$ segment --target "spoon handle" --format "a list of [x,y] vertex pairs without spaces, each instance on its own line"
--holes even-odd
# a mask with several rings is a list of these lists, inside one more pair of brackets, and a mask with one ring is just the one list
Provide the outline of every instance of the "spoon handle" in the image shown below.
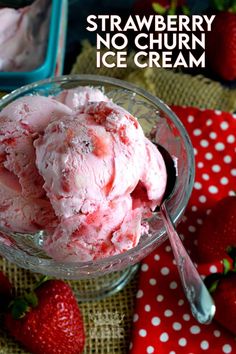
[[215,307],[214,302],[201,278],[180,239],[175,228],[164,203],[163,202],[160,208],[163,219],[169,238],[180,276],[184,292],[190,304],[192,313],[198,322],[203,324],[207,324],[211,322],[214,316],[215,312]]

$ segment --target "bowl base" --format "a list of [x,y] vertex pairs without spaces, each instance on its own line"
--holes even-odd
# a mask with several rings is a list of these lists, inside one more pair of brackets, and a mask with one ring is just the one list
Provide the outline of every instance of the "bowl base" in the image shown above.
[[95,301],[100,300],[108,296],[110,296],[122,290],[126,285],[133,277],[137,272],[139,268],[139,263],[129,267],[122,271],[115,272],[109,273],[103,276],[100,276],[95,278],[76,280],[73,288],[76,286],[76,298],[80,301],[86,302],[89,301]]

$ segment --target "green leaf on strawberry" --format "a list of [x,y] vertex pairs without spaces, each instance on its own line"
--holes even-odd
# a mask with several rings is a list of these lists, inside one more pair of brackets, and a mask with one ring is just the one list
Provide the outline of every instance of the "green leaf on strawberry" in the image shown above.
[[166,8],[160,4],[158,3],[153,3],[152,6],[153,10],[157,13],[161,15],[164,15],[166,12]]
[[11,303],[10,304],[12,317],[16,320],[17,319],[23,318],[25,316],[26,312],[29,312],[30,310],[29,303],[28,305],[27,301],[22,298],[17,298]]
[[229,255],[233,261],[233,269],[231,264],[228,259],[224,259],[223,262],[224,268],[223,273],[217,273],[211,274],[205,278],[204,282],[212,295],[214,299],[216,307],[216,311],[215,318],[218,322],[230,331],[236,334],[236,329],[235,325],[236,321],[236,279],[235,256],[236,248],[230,250]]

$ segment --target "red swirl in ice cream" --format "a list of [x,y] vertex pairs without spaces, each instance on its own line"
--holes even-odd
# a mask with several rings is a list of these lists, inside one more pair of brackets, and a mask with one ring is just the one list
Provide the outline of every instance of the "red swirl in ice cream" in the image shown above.
[[[121,253],[137,245],[145,228],[141,221],[161,202],[166,187],[166,171],[164,162],[158,150],[145,136],[137,119],[124,109],[110,101],[100,90],[86,87],[71,90],[66,90],[54,98],[37,96],[20,98],[3,109],[0,115],[1,126],[0,131],[1,148],[0,153],[0,225],[11,231],[24,231],[45,230],[44,248],[47,254],[58,261],[86,261]],[[22,212],[22,205],[26,205],[26,211]],[[20,227],[20,218],[24,227]]]

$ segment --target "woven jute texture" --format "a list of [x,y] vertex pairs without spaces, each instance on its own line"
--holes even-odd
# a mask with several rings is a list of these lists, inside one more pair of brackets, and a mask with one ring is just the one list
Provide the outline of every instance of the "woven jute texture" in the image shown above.
[[[189,75],[156,68],[138,69],[133,64],[132,53],[128,59],[128,69],[118,69],[96,68],[96,49],[86,42],[72,70],[73,74],[95,74],[106,75],[129,81],[147,90],[160,98],[168,104],[195,106],[201,108],[209,108],[232,112],[236,110],[236,91],[224,88],[218,83],[200,76],[193,77]],[[128,350],[134,304],[134,299],[137,286],[137,278],[137,274],[122,291],[117,294],[95,302],[78,302],[83,314],[86,332],[86,346],[83,354],[125,354]],[[31,287],[38,275],[17,267],[4,259],[0,258],[0,270],[4,271],[10,279],[17,292],[22,293],[25,288]],[[11,338],[7,334],[2,323],[0,323],[0,354],[22,354],[27,352]],[[68,283],[70,283],[76,295],[80,291],[81,283],[74,281]],[[85,290],[91,286],[90,282],[83,283]]]
[[[116,294],[99,301],[87,302],[78,302],[82,312],[85,326],[86,336],[86,346],[83,354],[120,354],[127,353],[127,349],[130,337],[132,317],[134,305],[134,296],[137,286],[137,276],[135,276],[123,290]],[[38,280],[39,275],[23,269],[19,269],[18,267],[4,259],[0,257],[0,271],[3,271],[9,278],[19,295],[23,293],[24,289],[29,289]],[[29,354],[9,336],[4,328],[3,320],[0,316],[0,354]],[[90,281],[82,283],[83,289],[81,289],[81,282],[73,281],[68,281],[76,295],[83,290],[90,289],[91,285]]]

